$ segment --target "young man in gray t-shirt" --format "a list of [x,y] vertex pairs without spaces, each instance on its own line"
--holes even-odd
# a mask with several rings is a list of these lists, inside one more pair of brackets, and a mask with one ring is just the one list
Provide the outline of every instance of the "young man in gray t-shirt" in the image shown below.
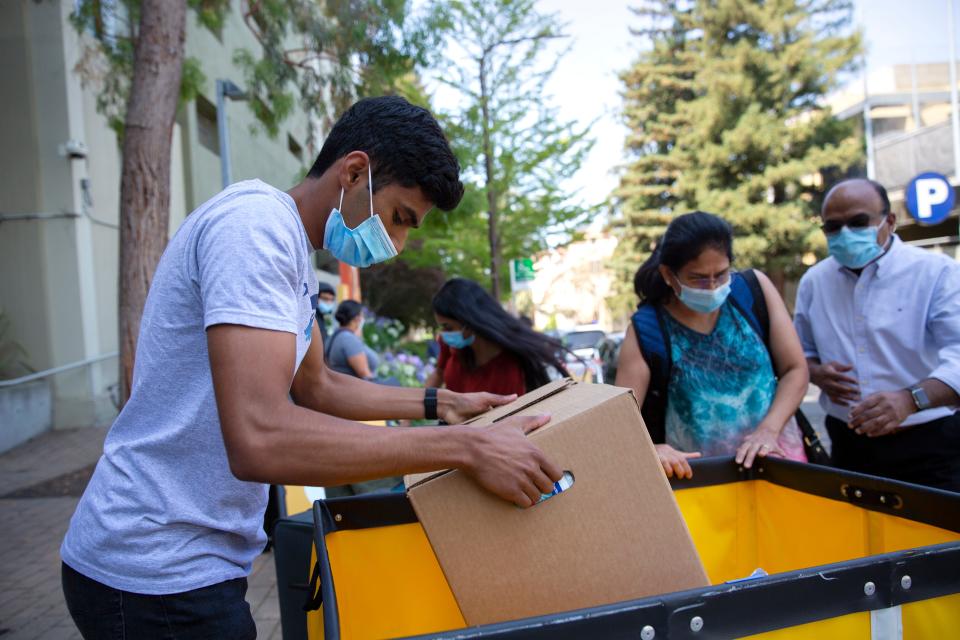
[[[562,474],[523,435],[548,421],[546,416],[508,419],[486,428],[458,427],[466,418],[513,399],[489,394],[460,394],[379,386],[332,371],[324,365],[322,337],[314,322],[318,284],[309,258],[321,245],[341,260],[362,268],[396,255],[432,207],[453,210],[463,194],[458,165],[438,124],[428,112],[394,96],[359,101],[335,124],[307,178],[285,193],[254,179],[232,185],[193,212],[172,239],[158,265],[143,314],[130,399],[109,432],[100,461],[72,519],[61,549],[64,591],[69,610],[85,638],[207,637],[254,638],[257,632],[244,597],[250,565],[266,543],[262,526],[268,483],[328,486],[445,468],[461,468],[486,489],[521,506],[531,506]],[[371,427],[355,421],[422,418],[433,414],[456,426],[417,429]]]

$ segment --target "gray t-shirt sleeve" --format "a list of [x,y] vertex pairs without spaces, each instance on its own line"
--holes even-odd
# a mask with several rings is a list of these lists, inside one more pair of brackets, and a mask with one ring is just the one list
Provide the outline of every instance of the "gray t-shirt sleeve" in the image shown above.
[[252,327],[298,333],[298,305],[301,283],[298,255],[299,240],[295,225],[283,224],[283,216],[249,214],[249,208],[273,208],[283,206],[272,198],[257,194],[238,199],[237,210],[223,213],[203,226],[197,239],[196,250],[197,277],[202,303],[205,329],[217,324],[239,324]]

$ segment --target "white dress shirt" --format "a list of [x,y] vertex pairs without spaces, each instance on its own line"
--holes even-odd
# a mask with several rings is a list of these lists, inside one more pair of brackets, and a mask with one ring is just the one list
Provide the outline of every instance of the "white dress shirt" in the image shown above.
[[[806,357],[818,359],[822,364],[833,361],[854,366],[847,375],[858,381],[862,399],[873,393],[908,388],[927,378],[938,379],[960,393],[960,264],[946,256],[906,245],[895,234],[890,248],[881,258],[864,268],[859,276],[830,257],[813,266],[800,280],[794,320]],[[940,407],[914,413],[901,426],[920,424],[952,414],[958,407]],[[820,402],[827,414],[846,422],[849,417],[849,408],[834,403],[822,392]]]

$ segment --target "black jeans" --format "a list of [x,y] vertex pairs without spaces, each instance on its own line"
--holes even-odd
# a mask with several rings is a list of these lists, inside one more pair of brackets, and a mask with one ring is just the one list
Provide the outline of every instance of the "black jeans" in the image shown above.
[[258,634],[246,598],[247,582],[244,577],[185,592],[167,595],[146,595],[117,590],[84,576],[63,562],[62,567],[62,585],[68,609],[84,640],[154,640],[209,639],[254,640]]
[[874,438],[858,435],[841,420],[828,416],[826,420],[826,426],[832,441],[832,458],[835,466],[853,471],[954,491],[960,493],[960,412],[949,416],[916,426],[902,428],[893,434]]

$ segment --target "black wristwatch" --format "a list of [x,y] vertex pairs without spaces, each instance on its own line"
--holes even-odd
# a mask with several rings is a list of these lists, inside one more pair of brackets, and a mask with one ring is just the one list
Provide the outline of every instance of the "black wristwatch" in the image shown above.
[[918,411],[922,411],[931,408],[931,403],[925,391],[921,386],[917,385],[908,389],[913,399],[915,405]]
[[429,387],[425,389],[424,406],[425,419],[434,420],[438,418],[437,410],[438,406],[437,396],[438,392],[437,388]]

